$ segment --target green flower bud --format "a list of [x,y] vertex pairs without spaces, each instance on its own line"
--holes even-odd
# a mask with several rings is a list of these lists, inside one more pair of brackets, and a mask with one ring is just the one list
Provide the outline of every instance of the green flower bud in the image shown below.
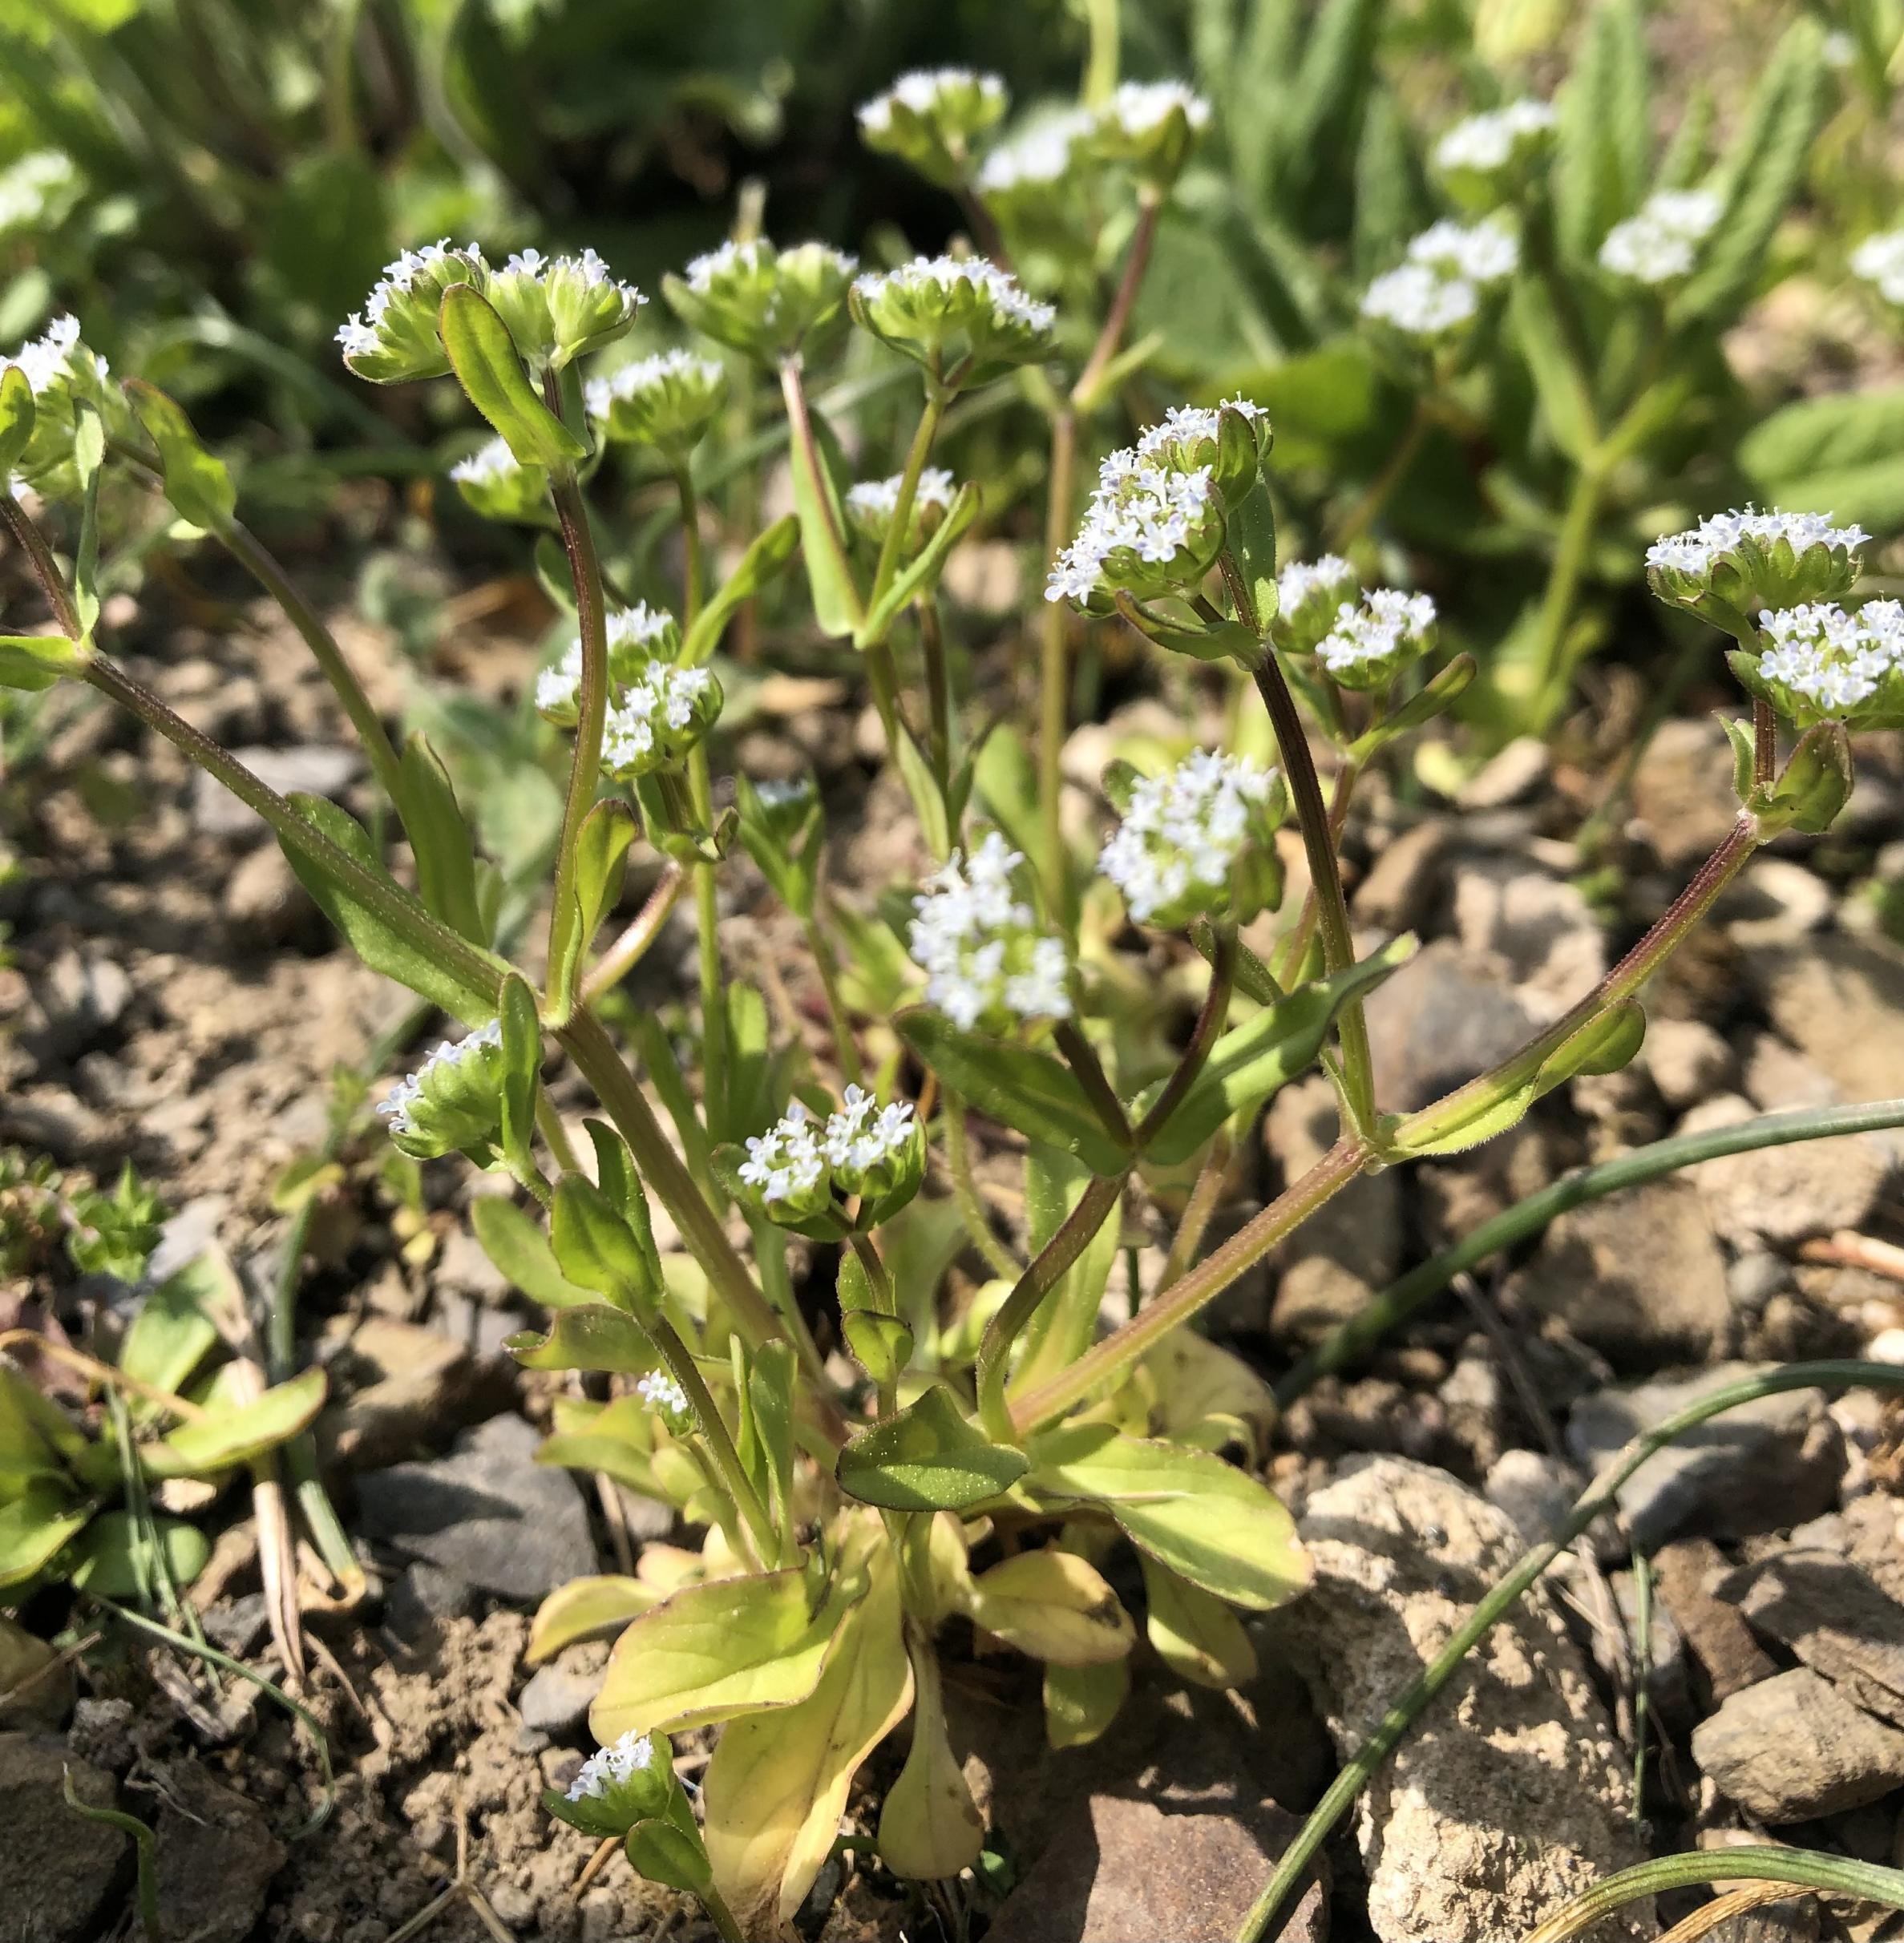
[[1043,249],[1069,263],[1089,260],[1089,248],[1083,180],[1093,161],[1089,143],[1097,121],[1086,109],[1069,109],[1034,120],[990,151],[976,177],[976,192],[1013,244],[1014,256]]
[[439,335],[439,321],[443,295],[453,285],[467,283],[482,293],[488,290],[491,273],[479,248],[473,243],[463,250],[451,250],[447,238],[416,250],[406,250],[387,267],[360,312],[354,313],[334,335],[352,373],[370,382],[388,384],[447,375],[451,367]]
[[672,459],[682,460],[705,434],[728,396],[726,373],[720,364],[677,349],[633,361],[588,382],[584,393],[588,411],[610,441],[640,443],[657,447]]
[[993,127],[1002,118],[1008,103],[1005,87],[998,76],[960,67],[904,74],[884,93],[864,103],[857,112],[863,138],[869,147],[899,157],[930,180],[944,188],[954,188],[964,179],[973,139]]
[[548,472],[539,466],[520,464],[503,438],[494,438],[473,454],[451,467],[450,476],[466,503],[482,518],[537,525],[544,523],[548,508]]
[[544,1799],[547,1810],[564,1823],[596,1839],[621,1839],[636,1823],[653,1818],[672,1819],[673,1797],[682,1792],[673,1772],[672,1744],[664,1734],[627,1734],[588,1758],[565,1792],[545,1790]]
[[1858,527],[1834,527],[1829,515],[1757,511],[1750,507],[1707,518],[1698,527],[1656,541],[1646,555],[1649,583],[1658,598],[1699,615],[1739,640],[1749,651],[1756,647],[1755,616],[1838,600],[1853,587],[1859,571],[1858,549],[1871,537]]
[[1126,82],[1119,86],[1097,115],[1089,141],[1093,151],[1102,159],[1127,164],[1150,184],[1162,188],[1174,180],[1211,117],[1210,104],[1180,81],[1154,83]]
[[459,1041],[443,1043],[381,1102],[376,1110],[386,1119],[391,1141],[402,1152],[422,1160],[461,1150],[479,1165],[487,1165],[500,1123],[503,1064],[500,1022],[495,1021]]
[[889,345],[920,363],[936,381],[952,388],[969,388],[992,382],[1016,366],[1049,358],[1056,350],[1054,309],[1026,295],[1014,278],[984,258],[942,257],[918,257],[889,273],[863,276],[853,285],[849,301],[854,320]]
[[1310,655],[1335,628],[1340,611],[1346,603],[1352,607],[1361,594],[1359,576],[1347,559],[1327,554],[1313,563],[1293,562],[1283,568],[1277,580],[1278,610],[1271,624],[1271,636],[1277,647],[1291,654]]
[[1121,812],[1122,822],[1100,851],[1098,870],[1119,887],[1133,921],[1161,929],[1182,929],[1200,916],[1244,923],[1279,901],[1283,877],[1273,837],[1287,810],[1287,792],[1280,774],[1222,754],[1199,749],[1162,777],[1143,777],[1125,763],[1114,765],[1103,776],[1105,790]]
[[577,256],[561,255],[552,259],[533,249],[512,255],[501,270],[493,273],[486,294],[507,326],[519,353],[528,363],[560,368],[626,333],[645,300],[633,286],[612,277],[604,260],[591,248]]
[[[911,559],[941,525],[952,503],[955,491],[952,473],[944,468],[924,468],[918,481],[900,551],[901,562]],[[858,483],[848,489],[845,500],[845,511],[851,527],[875,548],[882,546],[896,510],[901,476],[897,475],[881,481]]]
[[839,317],[857,260],[820,243],[809,243],[782,252],[762,238],[743,243],[730,242],[689,263],[685,279],[666,278],[665,293],[676,312],[691,327],[762,362],[772,363],[814,347],[813,341]]

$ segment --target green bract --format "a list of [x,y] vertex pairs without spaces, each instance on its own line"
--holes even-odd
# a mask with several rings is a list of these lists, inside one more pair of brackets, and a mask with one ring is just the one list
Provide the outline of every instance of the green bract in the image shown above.
[[561,367],[625,334],[645,300],[633,286],[615,278],[592,248],[576,254],[549,257],[534,249],[512,254],[503,268],[491,273],[484,293],[507,325],[519,355],[533,366]]
[[353,313],[335,334],[347,366],[358,377],[382,384],[410,382],[446,375],[451,366],[439,329],[444,293],[459,284],[467,284],[479,292],[487,290],[491,275],[479,247],[473,243],[458,251],[445,240],[403,252],[386,267],[383,277],[370,291],[362,311]]
[[378,1110],[386,1120],[393,1144],[417,1158],[432,1158],[461,1150],[479,1165],[487,1165],[501,1125],[504,1060],[499,1021],[456,1042],[443,1041],[416,1071],[406,1077],[379,1105]]
[[1834,526],[1829,515],[1748,509],[1708,517],[1696,528],[1654,542],[1646,554],[1648,579],[1656,596],[1669,604],[1688,608],[1751,646],[1758,614],[1837,600],[1851,590],[1859,571],[1859,550],[1870,537],[1856,525]]
[[855,321],[924,366],[932,383],[951,391],[980,386],[1005,375],[1013,366],[1044,361],[1054,353],[1056,312],[1051,305],[1029,297],[1013,277],[984,258],[919,257],[887,273],[862,276],[852,285],[849,301]]
[[109,386],[107,361],[84,345],[78,320],[68,313],[55,319],[41,337],[24,344],[10,358],[0,359],[0,373],[19,372],[30,393],[30,413],[22,398],[12,424],[27,428],[22,442],[15,432],[9,468],[49,499],[71,499],[80,495],[84,486],[78,446],[84,418],[116,431],[127,426],[129,416],[118,393]]
[[899,156],[928,180],[947,188],[956,184],[967,172],[973,141],[1001,120],[1008,105],[1005,88],[997,76],[964,68],[946,68],[903,74],[884,92],[861,106],[857,113],[862,136],[870,147]]
[[1179,174],[1196,140],[1211,119],[1210,103],[1180,81],[1149,83],[1124,82],[1096,113],[1088,140],[1094,153],[1105,159],[1130,164],[1146,182],[1159,188],[1167,186]]
[[[941,525],[953,504],[955,490],[952,473],[942,468],[925,468],[918,480],[898,556],[903,560],[912,559]],[[858,483],[848,489],[844,499],[845,511],[854,530],[877,550],[886,539],[896,511],[901,479],[898,475],[881,481]]]
[[839,317],[856,265],[855,259],[820,243],[808,243],[782,251],[764,239],[728,243],[689,263],[685,278],[669,276],[663,285],[667,300],[688,325],[762,362],[773,362],[814,348],[813,341]]
[[548,473],[544,467],[519,463],[505,440],[499,437],[490,440],[474,454],[452,466],[450,476],[465,502],[482,517],[493,519],[536,524],[546,523],[548,517]]

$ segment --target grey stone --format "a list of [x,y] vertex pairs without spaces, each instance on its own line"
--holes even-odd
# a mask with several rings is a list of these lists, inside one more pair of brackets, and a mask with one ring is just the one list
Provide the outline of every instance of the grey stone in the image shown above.
[[268,949],[281,947],[296,939],[318,934],[321,922],[317,905],[298,879],[281,850],[275,844],[265,844],[248,853],[236,866],[227,881],[221,902],[221,913],[233,943],[243,947]]
[[1451,818],[1438,818],[1425,820],[1394,838],[1380,851],[1352,896],[1352,914],[1357,923],[1392,934],[1420,929],[1441,892],[1455,826]]
[[1773,1298],[1790,1287],[1791,1266],[1784,1258],[1768,1250],[1753,1248],[1736,1256],[1726,1270],[1728,1293],[1736,1309],[1746,1315],[1757,1315]]
[[404,1464],[359,1479],[360,1526],[366,1537],[386,1543],[408,1558],[425,1562],[470,1589],[523,1604],[539,1600],[554,1587],[597,1569],[584,1501],[567,1472],[533,1461],[540,1440],[535,1429],[519,1416],[498,1416],[459,1438],[451,1456],[429,1462]]
[[532,1674],[516,1701],[525,1727],[557,1740],[567,1740],[584,1725],[588,1711],[601,1686],[609,1653],[607,1643],[592,1640],[568,1646]]
[[111,958],[67,949],[52,959],[39,983],[37,996],[46,1025],[40,1037],[46,1049],[55,1057],[68,1060],[111,1032],[123,1016],[132,996],[131,980],[124,968]]
[[111,1775],[70,1755],[59,1739],[22,1733],[0,1734],[0,1911],[4,1911],[8,1943],[95,1943],[111,1929],[110,1914],[131,1875],[132,1844],[130,1837],[115,1828],[91,1821],[67,1808],[63,1796],[63,1774],[70,1771],[76,1796],[92,1806],[116,1807],[118,1790]]
[[1672,1614],[1677,1628],[1705,1675],[1714,1699],[1719,1702],[1773,1675],[1777,1669],[1757,1644],[1736,1608],[1720,1599],[1712,1590],[1727,1569],[1724,1557],[1709,1539],[1693,1537],[1661,1547],[1653,1556],[1659,1600]]
[[1785,1550],[1737,1569],[1717,1584],[1715,1595],[1737,1607],[1756,1631],[1789,1649],[1801,1662],[1833,1682],[1853,1703],[1904,1728],[1904,1608],[1838,1551]]
[[406,1566],[391,1582],[386,1602],[389,1622],[398,1634],[412,1640],[423,1636],[440,1622],[468,1614],[475,1602],[471,1588],[458,1576],[426,1563],[418,1562]]
[[1860,1102],[1904,1094],[1904,959],[1894,947],[1831,931],[1793,944],[1745,953],[1742,964],[1779,1033],[1828,1076],[1846,1099]]
[[1749,949],[1794,942],[1828,923],[1835,903],[1830,887],[1801,864],[1777,856],[1760,856],[1722,895],[1712,915],[1714,922],[1724,924],[1736,943]]
[[[1689,1528],[1720,1541],[1788,1529],[1834,1507],[1847,1459],[1842,1436],[1817,1388],[1760,1396],[1710,1420],[1647,1459],[1620,1489],[1619,1503],[1637,1545],[1650,1551]],[[1659,1425],[1695,1400],[1759,1372],[1764,1366],[1732,1363],[1715,1366],[1689,1378],[1604,1389],[1579,1400],[1570,1416],[1566,1438],[1573,1456],[1594,1472],[1635,1436]]]
[[[1357,1803],[1356,1830],[1368,1877],[1367,1918],[1380,1943],[1489,1943],[1525,1933],[1607,1874],[1643,1858],[1631,1825],[1628,1766],[1579,1652],[1546,1594],[1535,1590],[1494,1628]],[[1300,1524],[1316,1574],[1309,1594],[1268,1617],[1261,1629],[1271,1653],[1287,1653],[1309,1682],[1338,1748],[1345,1755],[1362,1740],[1524,1549],[1510,1519],[1445,1472],[1400,1458],[1352,1460],[1336,1480],[1312,1495]],[[1650,1901],[1631,1905],[1606,1927],[1608,1938],[1655,1936]]]
[[1485,1476],[1483,1489],[1487,1500],[1509,1518],[1526,1543],[1530,1546],[1546,1542],[1566,1517],[1584,1488],[1584,1480],[1575,1468],[1545,1453],[1524,1448],[1513,1448],[1504,1452]]
[[[337,801],[362,771],[362,758],[354,749],[305,744],[286,749],[242,747],[232,751],[236,758],[280,795],[300,791]],[[205,771],[193,772],[192,806],[194,823],[202,834],[217,838],[249,838],[265,834],[264,821]]]
[[163,1934],[181,1943],[245,1943],[257,1925],[271,1880],[285,1863],[285,1853],[257,1806],[220,1784],[196,1763],[185,1760],[168,1767],[155,1829],[155,1876]]
[[1738,1807],[1769,1825],[1778,1826],[1849,1810],[1878,1800],[1904,1781],[1904,1734],[1871,1718],[1809,1667],[1798,1667],[1733,1695],[1692,1733],[1692,1751],[1702,1774]]
[[1472,965],[1453,940],[1437,939],[1429,943],[1371,993],[1364,1007],[1382,1104],[1387,1109],[1405,1112],[1418,1109],[1518,1049],[1537,1030],[1537,1021],[1503,978]]
[[1631,795],[1635,818],[1660,861],[1676,871],[1704,858],[1729,831],[1736,813],[1732,784],[1732,754],[1725,733],[1716,721],[1703,716],[1671,719],[1660,725],[1643,752],[1633,777]]
[[[1730,1237],[1757,1237],[1772,1244],[1788,1244],[1815,1235],[1862,1226],[1881,1198],[1894,1169],[1894,1149],[1886,1134],[1869,1133],[1753,1149],[1711,1160],[1685,1170],[1686,1178],[1706,1204],[1714,1226]],[[1752,1104],[1736,1095],[1724,1094],[1707,1101],[1686,1114],[1677,1131],[1689,1134],[1741,1123],[1757,1116]]]
[[1728,1085],[1736,1069],[1732,1053],[1724,1038],[1713,1028],[1700,1021],[1650,1018],[1640,1058],[1661,1097],[1668,1105],[1682,1110]]
[[1574,885],[1528,867],[1517,857],[1488,857],[1465,861],[1453,873],[1453,912],[1461,943],[1478,961],[1498,964],[1506,978],[1542,1016],[1555,1016],[1592,988],[1607,968],[1604,935],[1583,894]]
[[1550,1223],[1535,1254],[1510,1279],[1507,1297],[1538,1314],[1555,1319],[1623,1371],[1645,1371],[1672,1362],[1704,1359],[1724,1351],[1732,1319],[1724,1259],[1698,1192],[1684,1182],[1665,1178],[1568,1210]]
[[483,1417],[509,1399],[511,1377],[447,1335],[394,1317],[373,1313],[364,1317],[350,1336],[346,1352],[358,1387],[323,1412],[316,1429],[325,1460],[370,1470],[436,1444],[458,1428]]

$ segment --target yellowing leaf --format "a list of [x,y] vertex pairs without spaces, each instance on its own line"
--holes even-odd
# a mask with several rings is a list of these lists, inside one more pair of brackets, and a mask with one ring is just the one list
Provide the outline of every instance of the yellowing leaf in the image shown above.
[[540,1665],[568,1645],[621,1628],[657,1604],[662,1594],[656,1589],[627,1575],[588,1575],[568,1581],[544,1599],[532,1622],[524,1659],[531,1665]]
[[1255,1652],[1246,1631],[1229,1606],[1140,1553],[1146,1594],[1148,1637],[1160,1656],[1182,1679],[1220,1690],[1240,1685],[1255,1677],[1259,1667]]
[[1098,1663],[1127,1656],[1134,1642],[1134,1626],[1108,1583],[1088,1561],[1070,1552],[1048,1549],[1021,1553],[996,1565],[973,1580],[967,1609],[975,1623],[1033,1657],[1069,1666]]
[[912,1676],[902,1642],[900,1606],[893,1557],[876,1513],[863,1511],[843,1521],[843,1569],[856,1562],[867,1577],[867,1591],[842,1617],[820,1682],[807,1699],[790,1709],[735,1719],[726,1727],[705,1775],[703,1792],[705,1841],[716,1883],[744,1932],[770,1931],[791,1920],[834,1844],[855,1770],[906,1713],[912,1699]]
[[1054,1750],[1087,1744],[1101,1736],[1111,1723],[1130,1690],[1130,1675],[1128,1658],[1073,1667],[1047,1663],[1043,1691],[1048,1740]]
[[954,1876],[977,1860],[984,1844],[984,1826],[947,1734],[936,1654],[929,1641],[916,1640],[910,1653],[916,1693],[912,1744],[900,1775],[887,1796],[877,1829],[880,1860],[897,1876],[913,1880],[940,1880]]
[[1103,1424],[1065,1426],[1034,1439],[1031,1448],[1033,1468],[1024,1483],[1037,1497],[1060,1503],[1081,1501],[1100,1503],[1139,1549],[1219,1598],[1259,1610],[1277,1606],[1307,1589],[1312,1570],[1286,1507],[1261,1483],[1217,1456],[1178,1446],[1125,1436]]

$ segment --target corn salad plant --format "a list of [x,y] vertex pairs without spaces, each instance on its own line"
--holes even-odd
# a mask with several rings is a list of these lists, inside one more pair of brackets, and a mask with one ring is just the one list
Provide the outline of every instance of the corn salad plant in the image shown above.
[[[495,438],[455,475],[472,507],[559,535],[568,632],[532,697],[568,746],[544,952],[520,964],[497,948],[502,885],[427,738],[394,744],[316,614],[236,516],[235,483],[168,396],[138,378],[117,384],[70,321],[22,350],[0,378],[0,515],[40,583],[51,629],[0,640],[0,678],[18,688],[85,682],[171,741],[263,817],[313,897],[360,955],[460,1024],[384,1101],[390,1139],[422,1161],[459,1153],[523,1190],[477,1202],[482,1241],[549,1320],[511,1345],[523,1367],[608,1379],[558,1404],[547,1459],[608,1474],[671,1507],[705,1541],[548,1592],[531,1651],[616,1637],[591,1725],[601,1748],[549,1809],[701,1903],[726,1937],[782,1934],[833,1846],[858,1767],[902,1728],[908,1749],[876,1820],[880,1860],[900,1877],[948,1879],[976,1862],[986,1834],[948,1734],[940,1651],[955,1619],[1041,1662],[1049,1737],[1063,1746],[1102,1735],[1126,1695],[1137,1626],[1112,1585],[1118,1548],[1134,1548],[1152,1646],[1183,1678],[1221,1687],[1250,1677],[1255,1654],[1239,1617],[1300,1596],[1308,1569],[1289,1515],[1251,1468],[1272,1408],[1259,1378],[1187,1325],[1359,1173],[1486,1141],[1571,1076],[1617,1068],[1641,1044],[1639,991],[1755,852],[1786,830],[1824,830],[1850,788],[1849,727],[1904,725],[1904,622],[1891,601],[1851,604],[1865,534],[1813,512],[1728,512],[1654,546],[1647,568],[1660,600],[1730,636],[1751,719],[1733,724],[1740,811],[1730,832],[1665,914],[1590,994],[1506,1060],[1418,1112],[1384,1112],[1362,1003],[1410,954],[1410,938],[1357,955],[1336,850],[1358,777],[1460,698],[1476,663],[1441,652],[1431,597],[1376,580],[1351,551],[1292,559],[1277,539],[1269,413],[1250,398],[1171,408],[1102,458],[1081,507],[1072,482],[1093,416],[1140,362],[1124,345],[1152,233],[1211,115],[1182,84],[1123,85],[1072,115],[996,139],[1005,92],[988,76],[950,69],[905,77],[863,111],[866,136],[964,196],[984,248],[865,270],[830,246],[736,240],[665,281],[667,306],[697,341],[592,369],[635,330],[645,300],[592,252],[490,261],[475,244],[405,252],[338,334],[350,370],[380,386],[453,381]],[[107,648],[98,584],[102,479],[148,482],[190,533],[220,541],[285,604],[359,733],[406,857],[330,802],[275,793],[133,679]],[[875,919],[847,916],[823,885],[824,810],[811,786],[715,782],[729,624],[800,559],[813,623],[855,652],[933,867]],[[1046,413],[1053,444],[1038,759],[988,762],[955,684],[938,588],[985,495],[933,463],[942,426],[974,394],[1009,383]],[[1056,816],[1073,628],[1124,627],[1230,703],[1233,747],[1135,745],[1104,775],[1102,842],[1081,858]],[[1425,232],[1364,305],[1431,385],[1516,269],[1513,230],[1449,221]],[[733,385],[762,374],[783,401],[794,511],[738,546],[717,587],[694,458]],[[774,1041],[764,1002],[724,954],[716,889],[743,850],[810,943],[833,1017],[831,1070]],[[1231,1150],[1279,1088],[1320,1063],[1338,1096],[1341,1137],[1322,1159],[1220,1247],[1203,1248]],[[678,491],[683,572],[670,609],[626,599],[604,565],[590,484],[616,445],[642,450]],[[850,329],[879,345],[917,386],[916,427],[895,477],[855,481],[808,379]],[[685,1043],[614,1003],[677,899],[693,895],[701,1017]],[[972,1179],[968,1112],[1022,1135],[1029,1260],[991,1227]],[[1099,1323],[1128,1206],[1150,1193],[1180,1210],[1167,1260],[1114,1328]],[[1450,179],[1534,167],[1549,119],[1521,109],[1456,144]],[[789,1235],[836,1259],[840,1358],[829,1362],[790,1283]],[[1137,953],[1164,947],[1205,967],[1195,1015],[1174,1038],[1158,1028]],[[548,1093],[551,1056],[568,1060],[600,1104],[578,1153]],[[1240,932],[1283,902],[1282,831],[1309,879],[1266,958]],[[1690,220],[1670,204],[1627,245],[1635,264],[1676,262]],[[670,1736],[720,1728],[695,1798],[677,1778]],[[967,1301],[946,1298],[948,1254],[968,1238],[995,1272]],[[665,860],[646,904],[616,915],[637,841]],[[1033,296],[1007,265],[1044,260],[1053,297]]]

